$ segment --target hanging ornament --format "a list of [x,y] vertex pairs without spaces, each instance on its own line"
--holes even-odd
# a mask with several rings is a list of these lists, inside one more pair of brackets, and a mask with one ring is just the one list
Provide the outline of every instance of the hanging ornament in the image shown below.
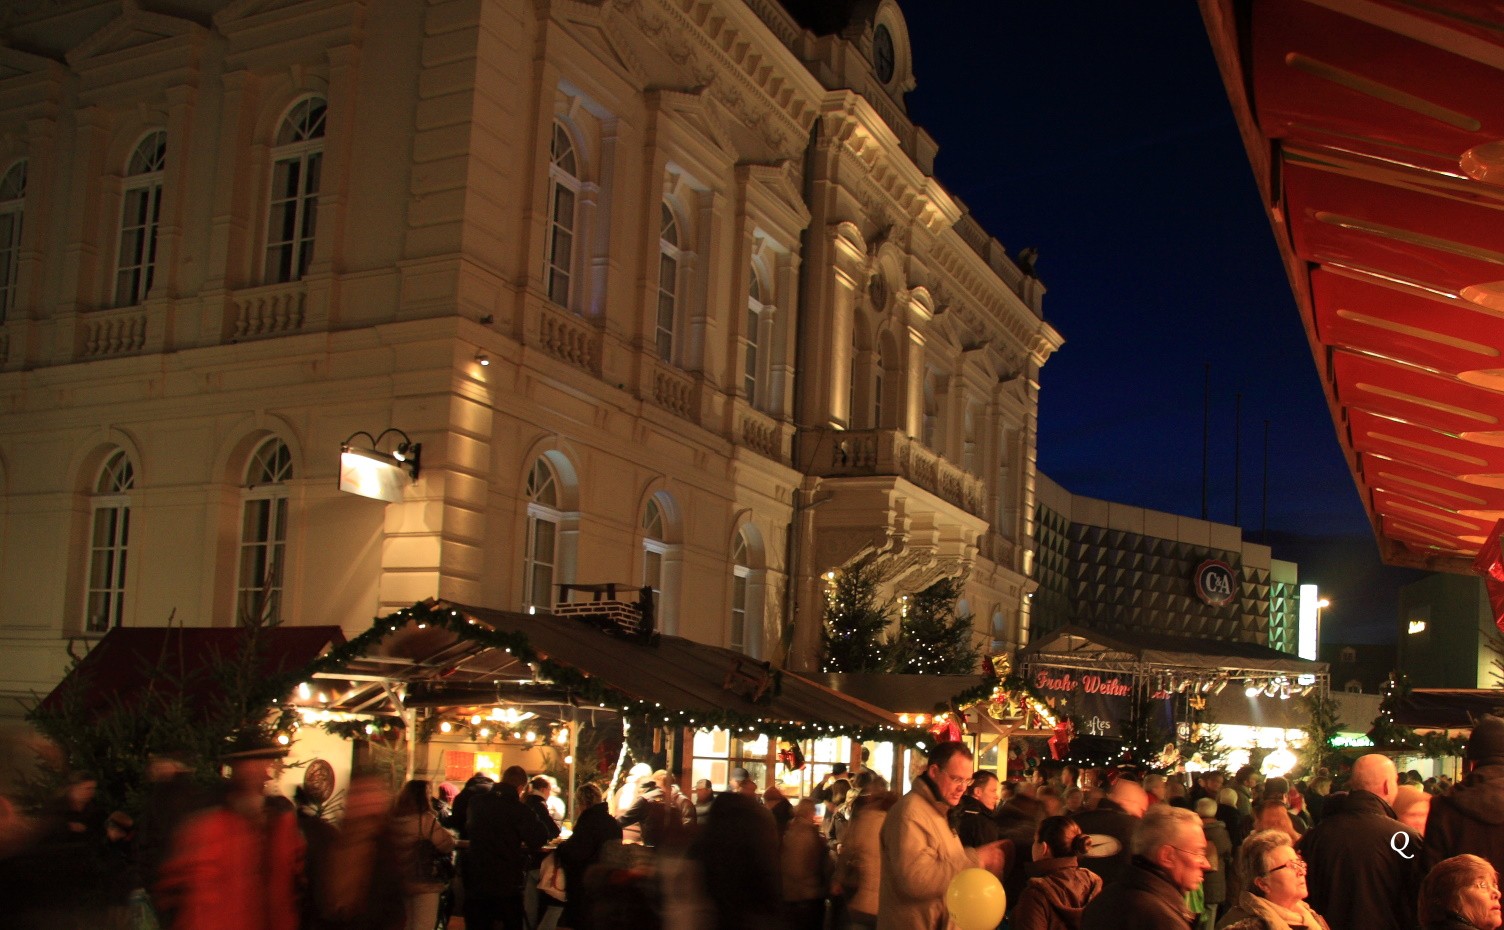
[[1057,723],[1052,736],[1048,738],[1048,743],[1052,760],[1059,760],[1063,759],[1074,735],[1074,727],[1067,718]]
[[780,741],[779,759],[786,769],[793,771],[802,769],[805,764],[805,758],[799,743],[790,741]]

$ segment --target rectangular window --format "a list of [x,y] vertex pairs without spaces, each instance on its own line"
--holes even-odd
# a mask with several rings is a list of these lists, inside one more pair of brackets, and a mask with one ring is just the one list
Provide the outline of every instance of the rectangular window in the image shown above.
[[746,620],[748,577],[738,572],[733,578],[729,648],[746,653]]
[[115,304],[122,307],[136,305],[145,300],[152,284],[162,188],[160,183],[151,183],[126,189],[123,193],[122,213],[115,292]]
[[653,588],[655,596],[655,602],[661,603],[662,581],[662,574],[663,552],[648,546],[644,551],[644,561],[642,585]]
[[22,218],[23,213],[19,210],[0,212],[0,322],[4,322],[14,304],[18,272]]
[[280,600],[282,596],[288,500],[284,497],[247,500],[244,505],[240,555],[237,621],[243,623],[259,617],[262,622],[275,623],[281,619]]
[[757,405],[757,388],[760,359],[760,313],[749,307],[746,317],[744,391],[748,404]]
[[546,287],[549,300],[561,306],[568,306],[570,291],[570,275],[575,206],[575,195],[572,190],[557,182],[552,185],[552,201],[546,270]]
[[671,255],[660,255],[659,293],[656,325],[657,329],[656,338],[659,358],[665,362],[673,362],[673,341],[676,311],[677,262]]
[[322,153],[315,151],[276,161],[273,166],[268,218],[265,272],[268,283],[290,282],[301,279],[311,261],[315,236]]
[[524,597],[525,605],[544,610],[551,610],[553,605],[553,586],[554,582],[556,525],[550,521],[530,516],[529,521],[529,533]]
[[89,558],[89,577],[86,602],[85,629],[89,632],[105,632],[122,623],[130,508],[127,504],[98,506],[94,509]]

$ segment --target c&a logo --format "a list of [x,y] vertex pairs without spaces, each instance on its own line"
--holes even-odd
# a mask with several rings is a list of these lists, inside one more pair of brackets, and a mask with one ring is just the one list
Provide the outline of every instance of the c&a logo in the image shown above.
[[1214,559],[1208,559],[1200,564],[1195,571],[1194,582],[1198,597],[1208,604],[1215,606],[1221,606],[1230,602],[1234,596],[1236,582],[1233,569],[1228,563]]

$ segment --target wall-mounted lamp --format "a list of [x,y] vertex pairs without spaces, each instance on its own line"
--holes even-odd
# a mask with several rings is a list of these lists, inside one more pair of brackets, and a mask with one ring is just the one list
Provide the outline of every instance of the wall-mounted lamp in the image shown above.
[[475,360],[481,367],[488,367],[490,364],[489,356],[483,351],[476,351]]
[[[374,437],[366,431],[355,432],[342,443],[339,489],[356,495],[394,503],[403,501],[404,475],[416,482],[420,469],[421,444],[412,442],[402,430],[388,429]],[[399,437],[390,452],[381,450],[382,442],[389,436]],[[366,446],[354,444],[359,437],[364,437],[370,445]]]

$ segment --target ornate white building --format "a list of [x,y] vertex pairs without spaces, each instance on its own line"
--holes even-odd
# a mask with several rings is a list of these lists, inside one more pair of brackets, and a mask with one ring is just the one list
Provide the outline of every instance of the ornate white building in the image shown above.
[[[1026,624],[1039,367],[1061,342],[1040,316],[1041,288],[931,175],[936,144],[904,114],[915,77],[900,9],[885,0],[815,23],[770,0],[174,0],[11,0],[0,12],[0,694],[49,689],[66,665],[66,642],[123,625],[230,625],[248,610],[359,631],[373,615],[431,596],[509,609],[550,606],[561,581],[651,583],[664,630],[808,667],[816,659],[824,572],[859,559],[878,559],[895,592],[961,573],[980,637],[1012,644]],[[421,471],[396,504],[338,491],[342,441],[394,428],[421,447]]]

